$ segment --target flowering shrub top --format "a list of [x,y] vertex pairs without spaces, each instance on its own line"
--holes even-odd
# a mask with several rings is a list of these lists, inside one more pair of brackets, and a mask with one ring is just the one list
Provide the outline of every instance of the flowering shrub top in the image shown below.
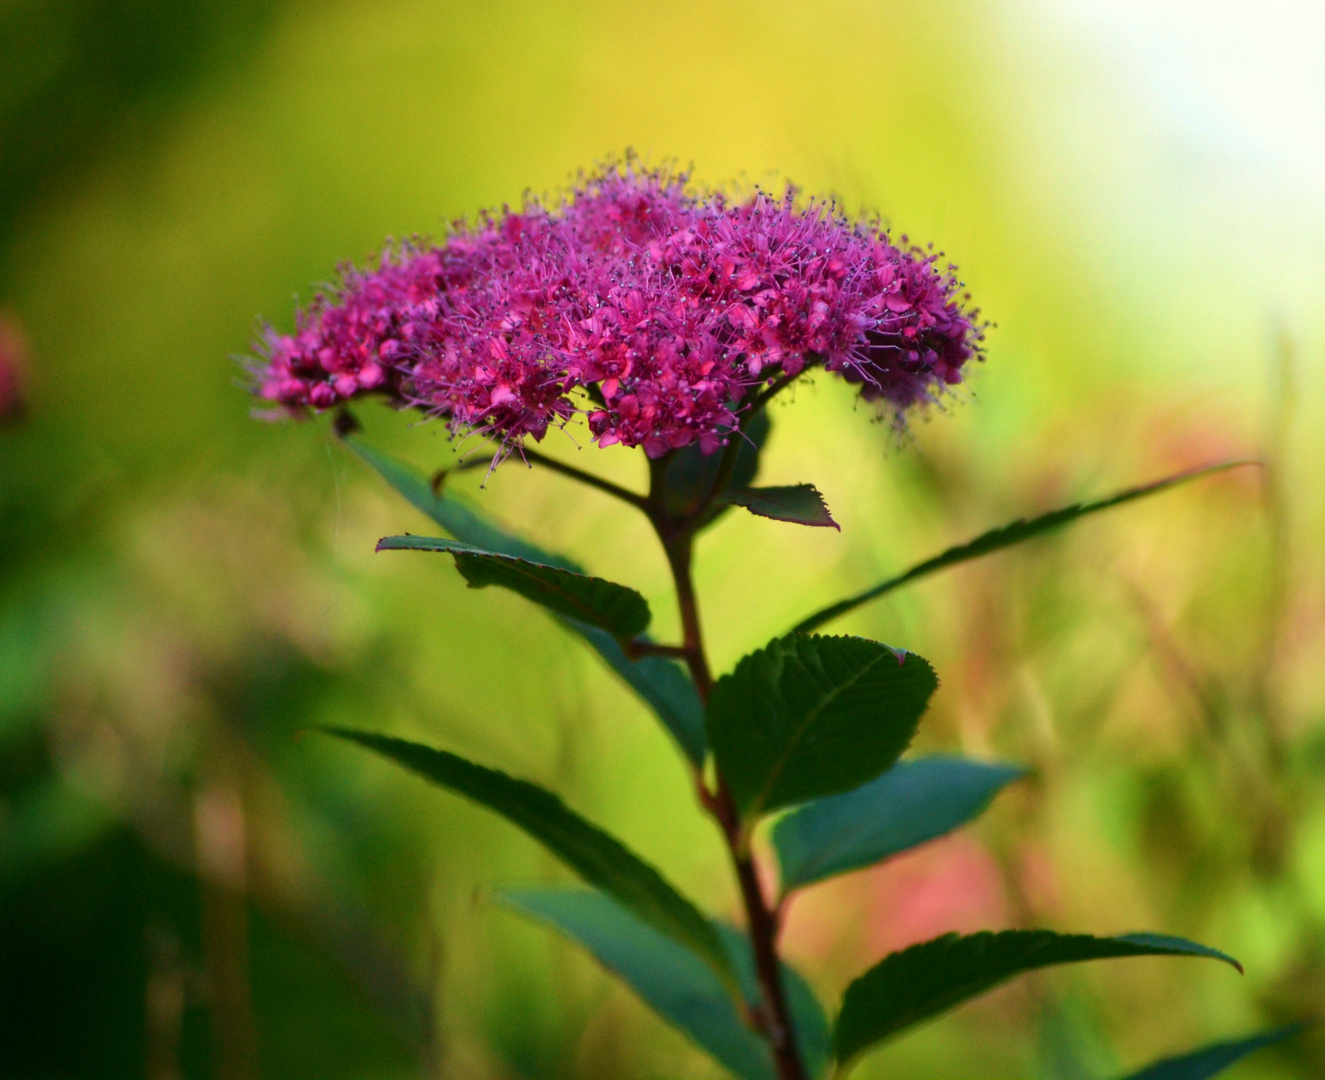
[[718,192],[692,192],[683,173],[644,169],[630,158],[583,179],[562,205],[548,207],[535,200],[456,228],[440,245],[407,244],[386,250],[375,271],[345,270],[340,287],[313,300],[291,336],[268,331],[257,377],[259,396],[294,411],[327,409],[365,393],[384,393],[398,404],[444,418],[456,431],[475,431],[511,444],[584,411],[598,445],[642,446],[650,457],[696,443],[705,454],[720,448],[759,388],[817,365],[861,386],[862,396],[900,413],[961,380],[963,367],[979,350],[983,330],[950,273],[938,269],[935,256],[892,241],[874,222],[849,220],[826,203],[760,193],[734,203]]
[[[522,447],[526,460],[602,491],[646,517],[669,563],[680,622],[680,641],[653,640],[649,599],[630,586],[586,574],[573,562],[499,528],[428,480],[363,443],[351,422],[334,425],[347,445],[450,536],[400,535],[381,538],[377,550],[447,553],[470,586],[505,588],[544,608],[602,658],[659,718],[684,756],[699,805],[719,829],[740,894],[743,926],[717,924],[643,858],[542,787],[446,751],[363,730],[327,729],[503,816],[550,850],[589,887],[502,890],[501,902],[576,939],[740,1080],[820,1080],[844,1076],[877,1044],[1019,974],[1047,966],[1134,955],[1233,958],[1185,939],[1147,933],[1104,937],[1023,929],[941,936],[883,957],[848,986],[832,1024],[812,990],[778,953],[781,922],[795,890],[898,854],[965,824],[1024,769],[942,755],[901,760],[939,683],[924,657],[877,641],[813,631],[906,583],[1237,463],[1189,472],[1001,526],[814,612],[721,675],[710,669],[692,568],[697,535],[734,505],[775,521],[837,526],[816,485],[756,486],[769,399],[812,366],[841,376],[897,417],[959,381],[983,334],[952,277],[929,256],[824,203],[758,194],[740,201],[688,188],[685,175],[641,168],[632,157],[586,178],[556,207],[535,201],[455,228],[442,244],[390,248],[374,272],[345,271],[340,287],[305,309],[293,336],[268,335],[257,392],[293,412],[324,410],[371,392],[513,447],[582,412],[598,445],[640,446],[653,461],[644,493]],[[1284,1028],[1156,1066],[1131,1079],[1176,1074],[1204,1080],[1238,1057],[1297,1030]],[[761,872],[752,839],[765,823],[778,878]]]

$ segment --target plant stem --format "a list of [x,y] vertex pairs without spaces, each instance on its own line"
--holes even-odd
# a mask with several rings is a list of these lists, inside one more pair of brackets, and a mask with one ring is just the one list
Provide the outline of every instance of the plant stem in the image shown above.
[[527,462],[540,465],[602,491],[639,509],[646,509],[648,504],[647,498],[605,479],[539,453],[526,446],[519,451]]
[[663,543],[675,585],[683,630],[683,655],[702,701],[706,706],[712,689],[712,678],[704,649],[696,595],[691,574],[693,539],[688,532],[672,538],[663,535]]
[[[717,775],[717,791],[701,798],[720,826],[734,866],[746,915],[757,975],[763,1001],[755,1016],[771,1047],[780,1080],[807,1080],[797,1047],[795,1029],[785,996],[776,944],[778,928],[776,918],[766,901],[760,886],[738,810],[720,771]],[[675,584],[684,634],[683,653],[700,698],[707,706],[713,683],[703,644],[697,599],[691,573],[693,534],[687,526],[673,532],[661,518],[654,517],[654,524],[662,541]]]
[[684,646],[669,645],[636,639],[628,642],[624,645],[624,650],[630,659],[635,660],[648,656],[657,656],[685,660],[687,656],[687,652]]

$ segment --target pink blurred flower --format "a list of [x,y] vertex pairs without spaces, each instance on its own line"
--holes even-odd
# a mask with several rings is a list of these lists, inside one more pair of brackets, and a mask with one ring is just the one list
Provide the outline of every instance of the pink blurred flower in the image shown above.
[[967,933],[1008,924],[1010,911],[1001,871],[994,857],[977,841],[968,835],[956,834],[901,856],[872,872],[872,894],[866,932],[868,953],[880,956],[951,931]]
[[858,975],[864,959],[872,962],[884,955],[949,932],[968,932],[1008,926],[1012,914],[1000,867],[991,854],[974,837],[959,833],[927,844],[875,866],[825,881],[794,895],[786,913],[783,935],[787,954],[800,961],[837,970],[843,978]]

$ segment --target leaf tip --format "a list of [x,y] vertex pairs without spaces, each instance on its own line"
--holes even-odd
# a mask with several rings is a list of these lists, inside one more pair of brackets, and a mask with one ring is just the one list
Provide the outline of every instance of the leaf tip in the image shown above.
[[1234,957],[1218,949],[1185,939],[1151,932],[1135,932],[1119,936],[1118,940],[1158,950],[1173,955],[1185,955],[1209,958],[1219,960],[1231,966],[1245,976],[1245,970],[1241,962]]
[[409,532],[380,538],[375,546],[374,551],[379,552],[391,550],[399,550],[406,546],[397,542],[414,535]]

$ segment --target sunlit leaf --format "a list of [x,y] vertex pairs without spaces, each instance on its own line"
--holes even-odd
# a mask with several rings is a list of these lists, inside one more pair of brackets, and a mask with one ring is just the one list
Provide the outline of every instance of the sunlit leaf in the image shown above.
[[1022,767],[938,755],[896,764],[882,776],[852,791],[815,800],[781,818],[772,829],[772,840],[777,853],[783,893],[838,874],[861,868],[950,832],[981,813],[1000,789],[1026,772]]
[[925,659],[862,638],[792,635],[778,639],[740,661],[734,671],[715,683],[708,712],[709,738],[717,763],[743,815],[751,815],[855,788],[889,768],[906,748],[938,682]]
[[454,556],[457,568],[473,588],[495,585],[509,589],[558,614],[605,630],[620,640],[628,640],[643,632],[650,622],[650,610],[644,597],[628,587],[550,565],[482,550],[467,544],[441,538],[405,535],[382,538],[376,550],[411,550],[448,553]]
[[[733,1000],[711,970],[687,950],[634,917],[611,898],[600,893],[580,890],[538,888],[503,890],[497,895],[505,904],[549,924],[587,949],[607,968],[619,976],[662,1017],[683,1032],[734,1074],[747,1080],[775,1080],[776,1071],[767,1043],[743,1021]],[[831,1051],[829,1030],[820,1005],[802,978],[784,963],[784,985],[797,1029],[802,1058],[811,1077],[824,1073]],[[748,940],[742,932],[719,924],[718,931],[728,949],[746,1001],[752,1004],[759,998]]]
[[1216,950],[1179,938],[1154,934],[1134,934],[1103,938],[1086,935],[1064,935],[1042,930],[1014,930],[967,935],[949,934],[887,956],[848,987],[835,1028],[834,1041],[838,1061],[848,1063],[877,1042],[935,1016],[1019,974],[1047,966],[1099,959],[1154,955],[1214,957],[1241,969],[1236,960]]
[[1164,1059],[1128,1076],[1124,1080],[1209,1080],[1246,1056],[1301,1032],[1309,1025],[1296,1023],[1243,1039],[1216,1043],[1190,1053]]
[[790,486],[734,489],[723,496],[727,502],[744,507],[752,513],[767,518],[810,526],[832,527],[840,530],[840,526],[834,521],[820,492],[811,483]]
[[[563,625],[580,635],[631,688],[650,706],[693,764],[702,764],[707,750],[703,707],[691,680],[682,668],[673,661],[653,655],[632,661],[610,633],[577,620],[555,616]],[[408,466],[376,450],[355,435],[343,439],[348,447],[411,503],[457,539],[478,548],[582,573],[581,569],[574,561],[544,551],[494,526],[475,511],[455,499],[435,492],[429,482]]]
[[735,974],[726,950],[709,920],[651,867],[614,838],[569,809],[559,797],[541,787],[469,761],[454,754],[393,737],[337,728],[329,733],[371,749],[436,784],[463,795],[505,817],[547,847],[590,884],[606,892],[649,925],[692,950],[714,970],[725,985],[736,988]]
[[1133,501],[1199,478],[1230,469],[1258,463],[1245,460],[1218,464],[1182,473],[1144,485],[1127,489],[1097,501],[1070,505],[1030,519],[1021,519],[985,533],[968,542],[954,547],[858,594],[826,607],[804,619],[793,628],[797,632],[809,632],[899,587],[948,567],[1012,546],[1061,527],[1085,516]]

